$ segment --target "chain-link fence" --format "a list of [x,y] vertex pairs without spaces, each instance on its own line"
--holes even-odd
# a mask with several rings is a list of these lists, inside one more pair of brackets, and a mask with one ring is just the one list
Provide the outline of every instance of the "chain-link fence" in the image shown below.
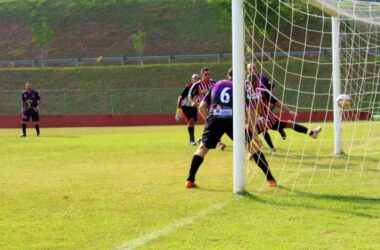
[[[41,113],[47,115],[82,114],[160,114],[171,113],[175,111],[177,98],[182,90],[181,88],[138,88],[136,89],[80,89],[38,90],[41,97]],[[21,97],[22,91],[14,90],[0,90],[0,115],[13,115],[21,113],[22,104]]]

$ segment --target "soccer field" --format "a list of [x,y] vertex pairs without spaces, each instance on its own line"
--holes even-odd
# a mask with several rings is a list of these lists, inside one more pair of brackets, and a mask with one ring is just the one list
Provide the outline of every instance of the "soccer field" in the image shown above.
[[[350,123],[343,124],[343,147],[347,155],[332,157],[332,124],[327,124],[317,140],[287,130],[288,137],[284,142],[276,133],[270,132],[278,152],[270,156],[266,145],[263,150],[280,185],[276,188],[268,188],[264,176],[253,163],[247,163],[247,195],[232,194],[232,142],[226,137],[222,138],[228,146],[225,151],[211,150],[197,174],[198,189],[185,189],[184,185],[192,155],[196,149],[187,144],[186,126],[105,128],[67,128],[41,129],[42,137],[36,138],[33,129],[28,129],[28,138],[19,138],[20,130],[12,129],[0,130],[1,173],[0,178],[0,249],[129,249],[134,248],[147,249],[375,249],[380,247],[380,140],[380,124],[374,124],[370,127],[357,123],[353,129]],[[200,135],[202,127],[196,126],[196,135]]]

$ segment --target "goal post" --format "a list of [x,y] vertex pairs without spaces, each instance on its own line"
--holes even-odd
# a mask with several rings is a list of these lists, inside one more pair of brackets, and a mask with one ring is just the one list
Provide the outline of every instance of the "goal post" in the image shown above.
[[244,130],[245,122],[244,99],[244,81],[245,71],[244,66],[245,58],[244,43],[245,45],[244,34],[244,0],[232,0],[232,38],[233,70],[233,80],[234,84],[233,99],[233,138],[234,138],[233,142],[234,148],[233,153],[234,193],[240,193],[244,191],[244,175],[245,171],[244,169],[245,161]]
[[341,68],[340,53],[340,22],[339,17],[333,16],[331,17],[332,27],[332,66],[333,96],[333,106],[334,128],[334,154],[339,156],[342,152],[341,145],[341,111],[338,105],[337,99],[340,94],[341,86],[341,73],[340,66]]

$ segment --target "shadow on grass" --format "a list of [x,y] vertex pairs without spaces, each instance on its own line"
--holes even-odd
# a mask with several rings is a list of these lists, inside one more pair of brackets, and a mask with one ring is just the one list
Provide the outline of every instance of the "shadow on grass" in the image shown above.
[[[295,200],[287,201],[283,199],[276,201],[276,196],[267,199],[263,196],[259,194],[257,195],[248,192],[244,192],[240,194],[243,197],[251,200],[255,202],[259,202],[265,204],[277,206],[283,206],[291,208],[295,208],[317,210],[326,211],[343,214],[347,214],[360,217],[374,219],[379,219],[380,216],[370,212],[366,213],[358,211],[357,212],[358,208],[355,204],[359,204],[363,206],[371,206],[380,204],[380,198],[375,198],[358,196],[342,195],[319,194],[315,194],[301,191],[292,190],[286,187],[280,186],[277,188],[279,189],[287,191],[300,195],[297,197],[305,197],[317,200],[333,201],[335,202],[346,203],[344,204],[338,204],[336,207],[338,208],[332,208],[324,207],[320,205],[319,206],[304,202],[301,204]],[[353,203],[354,206],[347,206],[348,202]],[[343,207],[346,209],[341,209]]]

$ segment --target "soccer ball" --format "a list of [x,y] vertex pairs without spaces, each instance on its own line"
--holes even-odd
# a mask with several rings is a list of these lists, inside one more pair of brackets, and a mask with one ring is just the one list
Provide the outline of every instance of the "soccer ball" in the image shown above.
[[349,95],[345,94],[342,94],[338,96],[337,101],[338,105],[341,109],[345,109],[350,107],[351,103],[351,97]]

